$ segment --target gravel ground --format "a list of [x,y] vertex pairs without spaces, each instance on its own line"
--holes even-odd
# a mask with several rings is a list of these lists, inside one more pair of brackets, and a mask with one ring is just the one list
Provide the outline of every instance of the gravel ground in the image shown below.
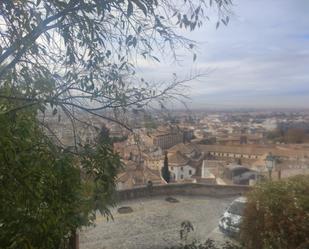
[[[80,249],[160,249],[177,244],[179,241],[179,231],[181,222],[185,220],[190,220],[196,230],[189,236],[200,241],[205,241],[208,237],[221,242],[227,239],[217,230],[218,219],[228,205],[234,198],[221,198],[219,199],[201,196],[200,197],[192,196],[172,196],[180,201],[177,203],[172,203],[165,201],[166,196],[163,196],[150,199],[141,199],[123,202],[112,210],[114,220],[107,221],[104,217],[98,215],[96,221],[96,226],[84,229],[80,233]],[[117,208],[123,206],[129,206],[133,209],[133,213],[123,214],[117,213]]]

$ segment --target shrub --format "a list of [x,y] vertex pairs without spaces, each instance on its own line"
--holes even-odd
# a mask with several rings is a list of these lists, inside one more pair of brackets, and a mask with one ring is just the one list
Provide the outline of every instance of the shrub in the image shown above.
[[241,232],[241,239],[245,245],[245,248],[250,249],[302,249],[309,248],[309,176],[298,176],[285,180],[273,182],[268,182],[258,186],[248,194],[248,203],[245,209]]
[[[0,249],[61,249],[68,248],[68,239],[74,232],[78,228],[92,223],[98,210],[104,215],[109,216],[109,207],[114,204],[115,177],[121,164],[118,154],[113,154],[112,147],[107,143],[100,142],[95,146],[86,145],[79,148],[79,156],[57,146],[44,132],[36,119],[37,112],[36,108],[31,108],[14,113],[4,114],[0,113],[0,231]],[[0,101],[0,109],[8,107],[11,103]]]
[[189,235],[194,229],[193,224],[189,221],[183,221],[181,224],[181,228],[179,232],[180,238],[180,244],[166,249],[243,249],[242,247],[234,244],[230,242],[226,242],[218,244],[218,243],[211,239],[208,239],[204,242],[200,242],[194,239],[195,240],[191,240],[189,239]]

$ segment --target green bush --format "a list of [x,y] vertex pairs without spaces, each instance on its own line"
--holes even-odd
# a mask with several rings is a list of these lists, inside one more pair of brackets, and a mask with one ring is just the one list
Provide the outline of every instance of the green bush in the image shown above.
[[[80,148],[79,156],[57,146],[43,131],[36,118],[37,111],[34,107],[17,112],[11,112],[7,114],[0,113],[0,242],[0,248],[11,249],[62,249],[68,247],[68,239],[77,228],[91,223],[95,217],[96,209],[108,216],[109,212],[108,206],[114,204],[113,197],[115,186],[114,180],[121,163],[119,156],[113,153],[110,144],[99,143],[94,147],[87,146]],[[0,108],[7,108],[11,103],[0,100]]]
[[189,240],[189,235],[194,229],[193,224],[189,221],[183,221],[181,224],[181,228],[179,231],[180,238],[180,242],[178,245],[167,248],[165,249],[242,249],[244,248],[240,246],[230,242],[218,243],[211,239],[207,239],[205,242],[201,242],[194,239]]
[[248,194],[248,203],[245,210],[241,233],[241,239],[247,249],[302,249],[309,248],[309,176],[298,176],[285,180],[272,182],[268,182],[258,186]]

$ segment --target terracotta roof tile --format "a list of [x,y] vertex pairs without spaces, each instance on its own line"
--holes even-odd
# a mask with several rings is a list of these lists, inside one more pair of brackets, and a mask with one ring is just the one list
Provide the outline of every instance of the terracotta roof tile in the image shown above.
[[169,164],[173,164],[173,166],[182,166],[188,164],[189,160],[188,158],[183,155],[183,154],[178,151],[174,153],[168,155],[168,160]]

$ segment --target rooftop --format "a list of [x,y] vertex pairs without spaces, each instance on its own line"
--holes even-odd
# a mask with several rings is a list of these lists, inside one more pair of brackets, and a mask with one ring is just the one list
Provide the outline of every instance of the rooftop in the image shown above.
[[309,156],[309,151],[307,148],[303,147],[294,147],[287,145],[255,145],[248,144],[244,145],[237,145],[232,146],[226,145],[199,145],[200,149],[205,152],[212,151],[226,153],[233,153],[253,155],[261,155],[259,156],[266,154],[270,152],[274,155],[276,156],[289,157],[302,157]]
[[184,144],[185,143],[180,143],[176,145],[169,149],[168,151],[172,153],[173,152],[179,151],[184,154],[190,154],[194,152],[200,153],[198,152],[200,152],[200,150],[197,145],[196,145],[192,143],[188,143]]
[[185,165],[189,162],[188,158],[187,158],[182,154],[178,151],[176,153],[170,154],[168,156],[168,160],[169,164],[171,164],[173,166],[180,166]]

